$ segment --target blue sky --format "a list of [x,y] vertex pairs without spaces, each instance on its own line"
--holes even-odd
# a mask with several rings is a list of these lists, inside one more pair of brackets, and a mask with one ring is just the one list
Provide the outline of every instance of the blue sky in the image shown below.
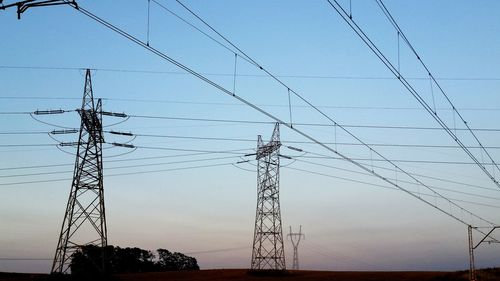
[[[259,124],[132,118],[108,129],[165,137],[138,137],[131,142],[142,147],[132,153],[106,145],[104,168],[109,244],[124,246],[137,246],[148,249],[165,248],[194,254],[202,268],[246,268],[250,263],[256,195],[255,163],[233,165],[256,147],[257,134],[269,139],[273,128],[270,119],[123,38],[67,6],[28,9],[18,21],[14,10],[0,11],[0,88],[0,155],[0,258],[53,258],[71,180],[75,151],[65,147],[65,154],[53,146],[14,147],[10,144],[57,144],[46,134],[11,134],[22,132],[49,132],[56,127],[38,122],[28,115],[4,113],[54,109],[77,109],[82,100],[85,68],[93,68],[94,97],[103,99],[105,110],[146,116],[263,121],[270,123]],[[306,155],[283,147],[282,154],[300,157],[295,161],[283,160],[281,172],[281,202],[284,232],[302,225],[307,238],[300,244],[300,264],[303,269],[340,270],[456,270],[468,267],[466,226],[400,191],[364,184],[358,181],[387,186],[382,180],[355,172],[363,172],[345,161],[313,157],[316,155],[336,156],[282,125],[282,143],[303,149]],[[340,124],[433,127],[438,126],[326,2],[318,1],[188,1],[184,2],[245,52]],[[500,26],[496,13],[500,4],[495,1],[442,1],[383,1],[436,78],[472,128],[498,128],[500,39],[495,35]],[[287,90],[239,57],[234,85],[234,55],[152,2],[150,18],[150,45],[232,91],[283,120],[289,122]],[[495,186],[476,165],[397,162],[403,167],[461,206],[495,223],[500,223],[498,212],[500,195]],[[477,146],[435,88],[431,88],[427,75],[405,44],[400,45],[400,71],[436,110],[467,146]],[[142,40],[147,40],[147,1],[83,1],[77,3]],[[409,180],[361,146],[340,144],[357,142],[334,127],[298,125],[295,127],[336,149],[388,177]],[[397,34],[374,1],[352,1],[353,17],[393,63],[397,63]],[[366,143],[456,146],[456,142],[440,130],[377,129],[354,127],[348,129]],[[460,148],[376,146],[376,150],[389,159],[472,162]],[[326,119],[292,95],[292,118],[295,123],[330,123]],[[52,261],[0,261],[0,271],[48,272]],[[46,123],[74,128],[80,125],[75,112],[38,118]],[[496,266],[500,260],[493,245],[478,249],[476,259],[478,266]],[[209,34],[216,36],[173,1],[157,1]],[[435,204],[475,225],[481,224],[446,202],[423,196]],[[475,131],[484,146],[495,146],[499,140],[498,131]],[[234,154],[184,155],[172,149],[218,151],[241,150]],[[164,136],[241,139],[237,141],[169,138]],[[128,138],[107,134],[106,142],[127,142]],[[65,166],[13,170],[9,168],[56,164]],[[179,168],[187,169],[129,175],[118,174]],[[404,185],[416,194],[426,193],[413,184]],[[24,181],[60,180],[51,182],[13,185]],[[291,243],[286,242],[287,264],[291,261]],[[75,141],[76,135],[60,136],[59,141]],[[496,148],[487,149],[496,160],[500,156]],[[105,126],[122,120],[105,117]],[[478,159],[485,159],[478,149],[472,150]],[[216,167],[196,168],[192,166],[222,164]],[[339,1],[347,10],[350,1]]]

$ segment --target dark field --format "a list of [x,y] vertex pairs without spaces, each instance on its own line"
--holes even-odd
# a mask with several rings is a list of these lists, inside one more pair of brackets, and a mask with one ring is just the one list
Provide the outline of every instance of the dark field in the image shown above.
[[133,274],[116,276],[116,280],[124,281],[141,280],[161,281],[174,280],[198,281],[205,280],[229,281],[238,280],[246,281],[269,280],[298,281],[324,281],[328,280],[343,281],[386,281],[390,280],[415,281],[447,280],[445,279],[435,279],[447,274],[440,272],[340,272],[318,271],[292,271],[288,274],[283,276],[255,276],[248,274],[246,270],[204,270],[197,272],[182,272],[160,273]]
[[[328,280],[341,281],[388,281],[392,280],[411,281],[435,281],[468,280],[467,272],[456,272],[452,273],[448,272],[343,272],[321,271],[289,271],[286,275],[278,276],[256,276],[247,273],[247,270],[239,269],[231,269],[229,270],[210,270],[171,272],[142,273],[124,274],[114,275],[110,280],[123,281],[208,281],[232,281],[240,280],[245,281],[272,280],[295,281],[324,281]],[[36,280],[38,281],[51,280],[48,275],[40,274],[28,274],[0,273],[0,281],[27,281]],[[490,277],[481,280],[500,280],[500,278]]]
[[[116,281],[224,281],[266,281],[271,280],[294,281],[387,281],[395,280],[396,281],[468,281],[468,272],[464,271],[458,272],[399,272],[395,271],[387,272],[380,271],[376,272],[351,272],[329,271],[290,271],[286,274],[277,276],[250,275],[246,269],[234,269],[222,270],[218,269],[216,270],[187,271],[120,274],[112,276],[109,280]],[[45,274],[0,273],[0,281],[72,281],[70,278],[55,279]],[[483,269],[478,272],[478,281],[500,281],[500,269]]]

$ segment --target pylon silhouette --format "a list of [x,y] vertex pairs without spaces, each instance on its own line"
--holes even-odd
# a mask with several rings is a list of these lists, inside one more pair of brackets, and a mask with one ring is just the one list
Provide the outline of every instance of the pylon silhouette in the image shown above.
[[71,256],[83,246],[94,245],[102,247],[102,260],[95,264],[99,271],[105,272],[105,262],[104,249],[107,245],[107,231],[105,213],[103,181],[102,146],[103,140],[102,121],[102,104],[100,99],[94,104],[90,70],[87,69],[81,109],[78,110],[81,120],[73,180],[65,214],[51,271],[53,273],[67,273],[70,269]]
[[276,123],[273,134],[269,143],[264,144],[260,135],[258,137],[258,141],[256,157],[258,161],[257,170],[258,191],[256,216],[251,266],[252,270],[286,270],[283,240],[282,227],[279,197],[279,171],[280,165],[279,156],[279,150],[281,145],[279,131],[279,124]]
[[288,235],[286,236],[290,237],[290,239],[292,243],[294,252],[293,255],[293,262],[292,269],[297,270],[299,270],[299,266],[298,249],[299,244],[301,240],[301,238],[304,238],[305,240],[305,235],[303,234],[301,230],[302,226],[300,226],[299,231],[298,233],[293,233],[290,225],[290,231]]

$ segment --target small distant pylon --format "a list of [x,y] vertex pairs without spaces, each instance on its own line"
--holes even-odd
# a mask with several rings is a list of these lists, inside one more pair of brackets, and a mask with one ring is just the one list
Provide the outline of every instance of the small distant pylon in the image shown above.
[[290,231],[288,235],[286,236],[290,237],[290,239],[292,243],[294,252],[293,253],[293,262],[292,269],[295,270],[299,270],[298,246],[302,238],[306,239],[305,238],[305,234],[302,233],[302,226],[300,226],[299,231],[298,233],[294,233],[292,232],[292,228],[290,225]]
[[258,137],[258,142],[256,156],[256,160],[258,160],[257,171],[258,190],[256,215],[252,256],[251,267],[252,270],[286,270],[283,240],[281,215],[279,197],[279,177],[280,159],[279,150],[281,145],[279,131],[279,124],[276,123],[270,143],[264,144],[260,135]]
[[472,232],[473,228],[470,224],[468,227],[468,238],[470,265],[469,276],[469,280],[472,281],[476,281],[475,263],[474,258],[474,248],[473,237]]
[[95,264],[99,271],[105,272],[105,262],[104,249],[107,245],[107,231],[105,213],[103,182],[102,147],[103,140],[102,119],[102,105],[100,99],[94,104],[90,70],[87,69],[85,83],[84,92],[81,109],[78,110],[81,120],[73,180],[65,214],[57,247],[51,271],[53,273],[68,273],[73,254],[83,246],[92,245],[102,247],[102,260]]

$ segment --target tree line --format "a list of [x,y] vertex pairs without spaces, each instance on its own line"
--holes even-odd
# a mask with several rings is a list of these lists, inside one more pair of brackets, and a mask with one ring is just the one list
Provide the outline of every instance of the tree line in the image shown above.
[[133,247],[121,248],[117,246],[108,245],[103,250],[100,246],[88,245],[82,247],[73,254],[70,266],[72,276],[88,277],[102,275],[104,270],[105,275],[120,273],[154,272],[167,271],[200,270],[196,259],[178,252],[171,252],[165,249],[159,249],[156,251],[157,255],[151,251]]

